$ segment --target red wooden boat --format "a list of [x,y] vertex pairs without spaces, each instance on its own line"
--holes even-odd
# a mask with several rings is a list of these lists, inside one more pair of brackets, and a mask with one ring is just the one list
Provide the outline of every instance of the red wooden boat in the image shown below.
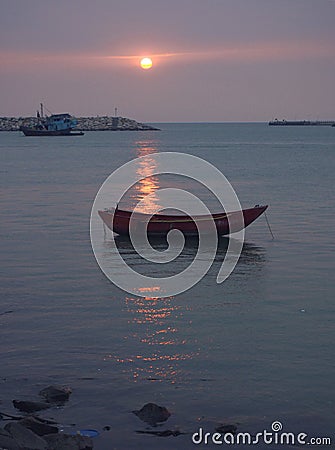
[[[243,210],[242,209],[244,224],[239,220],[241,211],[225,213],[220,213],[209,215],[195,216],[195,220],[202,223],[202,230],[206,230],[207,223],[209,233],[212,229],[210,226],[213,219],[219,236],[227,235],[231,233],[237,232],[251,224],[254,221],[267,209],[268,205],[261,206],[257,204],[255,207]],[[189,236],[198,236],[198,230],[195,222],[189,215],[171,215],[157,214],[152,216],[148,223],[147,230],[147,235],[164,236],[172,229],[177,229]],[[136,231],[136,222],[140,224],[147,222],[150,216],[147,214],[122,210],[117,207],[98,211],[98,214],[109,229],[119,235],[129,235],[129,223],[132,214],[132,220]],[[229,223],[232,229],[229,229]]]

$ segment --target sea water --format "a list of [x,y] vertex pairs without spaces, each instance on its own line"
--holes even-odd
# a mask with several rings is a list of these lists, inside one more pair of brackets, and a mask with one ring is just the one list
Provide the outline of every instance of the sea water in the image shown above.
[[[1,183],[1,292],[0,315],[1,338],[0,411],[15,415],[11,400],[37,400],[39,390],[51,384],[65,384],[74,390],[67,405],[43,412],[43,417],[54,417],[65,431],[96,429],[101,434],[93,440],[95,449],[195,449],[191,436],[201,428],[211,433],[221,424],[236,424],[238,431],[248,431],[252,434],[270,428],[273,421],[280,421],[284,431],[319,436],[334,436],[334,342],[335,338],[334,275],[334,195],[335,129],[330,127],[270,127],[265,124],[210,124],[159,124],[160,132],[88,132],[82,137],[25,137],[18,132],[0,133]],[[222,285],[215,282],[226,248],[220,248],[210,271],[196,286],[184,293],[168,298],[137,297],[122,291],[105,277],[96,262],[91,248],[89,230],[92,204],[102,183],[118,167],[136,157],[165,151],[185,153],[203,158],[217,167],[233,185],[243,207],[269,204],[267,215],[275,240],[271,236],[264,215],[246,230],[245,244],[239,262],[231,276]],[[166,407],[172,414],[167,421],[153,428],[131,412],[150,402]],[[121,241],[133,268],[141,269],[142,261],[127,244]],[[182,435],[161,437],[149,433],[164,430],[181,431]],[[194,252],[192,246],[185,249],[183,263],[191,262]],[[157,265],[156,276],[165,276],[163,265]],[[108,253],[108,235],[105,244]]]

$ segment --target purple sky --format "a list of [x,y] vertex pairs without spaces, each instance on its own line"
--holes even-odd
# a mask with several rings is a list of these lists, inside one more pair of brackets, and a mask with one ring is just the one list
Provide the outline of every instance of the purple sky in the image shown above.
[[[113,115],[116,106],[120,115],[146,122],[239,121],[266,121],[275,117],[291,119],[335,119],[335,0],[61,0],[54,1],[36,0],[1,0],[0,11],[0,116],[34,115],[41,100],[53,112],[69,112],[75,115]],[[154,64],[152,69],[145,71],[138,66],[142,56],[150,56]]]

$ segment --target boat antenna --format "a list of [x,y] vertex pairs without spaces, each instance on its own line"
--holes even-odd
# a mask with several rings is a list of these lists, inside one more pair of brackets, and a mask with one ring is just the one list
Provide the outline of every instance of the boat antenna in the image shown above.
[[274,235],[271,228],[266,212],[264,212],[264,214],[268,227],[269,230],[273,240],[275,239],[274,236]]
[[45,108],[51,116],[53,113],[46,107]]

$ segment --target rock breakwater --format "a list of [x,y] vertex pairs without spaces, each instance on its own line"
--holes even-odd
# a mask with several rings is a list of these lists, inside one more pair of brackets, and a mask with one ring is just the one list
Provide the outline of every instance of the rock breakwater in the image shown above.
[[[123,117],[101,116],[94,117],[77,117],[77,125],[75,129],[79,131],[144,131],[148,130],[157,131],[159,129],[152,126],[135,121],[135,120]],[[0,117],[0,131],[19,131],[21,126],[34,127],[37,123],[37,117]]]

